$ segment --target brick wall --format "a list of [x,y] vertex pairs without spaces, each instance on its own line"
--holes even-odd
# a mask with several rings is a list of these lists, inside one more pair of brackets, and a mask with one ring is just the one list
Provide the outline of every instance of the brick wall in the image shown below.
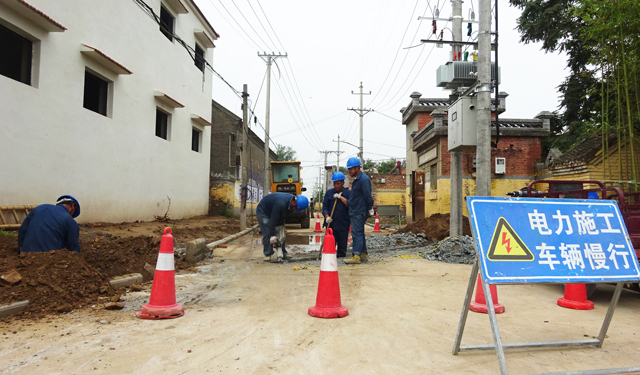
[[[506,170],[505,176],[534,176],[534,172],[535,164],[541,162],[542,154],[541,139],[537,137],[501,137],[499,144],[497,149],[491,148],[491,173],[495,175],[495,157],[502,157],[506,158]],[[446,137],[440,138],[441,164],[441,175],[446,176],[450,175],[450,154],[448,150],[448,141]],[[463,153],[463,175],[470,175],[476,171],[473,168],[473,159],[475,153]],[[491,140],[495,141],[495,137]]]
[[[388,204],[393,205],[400,205],[400,209],[402,216],[406,215],[406,201],[405,197],[406,193],[406,174],[397,174],[369,174],[372,184],[372,194],[375,205],[384,205]],[[384,179],[385,183],[381,183],[382,179]]]
[[418,131],[425,127],[427,124],[433,120],[433,117],[429,114],[431,113],[418,113],[417,118],[418,116]]

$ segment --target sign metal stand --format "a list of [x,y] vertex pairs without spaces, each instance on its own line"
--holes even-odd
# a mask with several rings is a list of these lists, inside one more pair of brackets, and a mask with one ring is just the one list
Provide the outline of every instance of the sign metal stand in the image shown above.
[[[457,356],[461,351],[484,350],[496,350],[501,375],[508,375],[504,349],[519,348],[561,347],[578,346],[591,346],[602,347],[608,329],[620,296],[625,281],[638,281],[638,277],[627,280],[617,280],[615,289],[597,339],[566,341],[532,342],[503,344],[500,333],[490,288],[493,284],[508,285],[520,284],[523,282],[510,282],[506,281],[492,282],[485,277],[486,267],[484,249],[479,249],[478,244],[482,244],[476,231],[478,227],[473,225],[476,219],[475,213],[470,200],[482,198],[486,201],[487,197],[467,197],[467,202],[470,221],[472,222],[472,229],[476,254],[476,260],[473,265],[465,297],[452,353]],[[461,346],[462,339],[477,276],[482,264],[485,268],[481,274],[481,283],[485,296],[494,344]],[[595,370],[573,371],[569,374],[584,375],[617,374],[639,372],[640,367],[603,369]],[[566,281],[528,281],[542,283],[562,283]],[[565,372],[547,374],[559,374]]]

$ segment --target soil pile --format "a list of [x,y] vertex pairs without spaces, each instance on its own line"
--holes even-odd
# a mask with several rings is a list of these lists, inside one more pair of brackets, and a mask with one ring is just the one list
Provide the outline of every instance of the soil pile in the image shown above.
[[[145,282],[153,279],[153,274],[145,269],[145,264],[150,264],[154,269],[156,264],[161,240],[159,237],[140,236],[125,238],[119,238],[106,234],[99,234],[92,240],[81,240],[82,255],[88,264],[96,270],[105,274],[110,278],[133,273],[142,273]],[[192,266],[180,258],[175,257],[174,262],[175,270],[185,269]]]
[[[439,241],[449,236],[449,230],[450,214],[441,214],[437,213],[428,217],[407,225],[398,231],[400,233],[404,233],[411,232],[415,234],[424,233],[430,241]],[[471,232],[468,218],[463,217],[463,235],[471,236]]]
[[26,317],[42,317],[49,313],[64,313],[80,307],[119,300],[119,294],[109,283],[107,275],[97,270],[86,262],[81,254],[64,250],[56,250],[45,253],[29,253],[17,254],[17,237],[0,234],[0,300],[4,305],[24,300],[30,300],[27,310],[21,314]]

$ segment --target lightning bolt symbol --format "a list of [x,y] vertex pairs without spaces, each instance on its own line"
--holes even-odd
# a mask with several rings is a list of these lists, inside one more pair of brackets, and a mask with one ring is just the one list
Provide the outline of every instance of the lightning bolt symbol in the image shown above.
[[507,252],[508,254],[511,250],[512,249],[510,245],[510,239],[507,239],[506,237],[507,233],[505,232],[503,232],[502,235],[502,245],[506,245]]

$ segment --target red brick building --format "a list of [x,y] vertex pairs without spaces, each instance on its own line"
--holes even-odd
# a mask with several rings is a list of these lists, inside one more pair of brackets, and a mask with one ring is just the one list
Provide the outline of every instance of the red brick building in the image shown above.
[[[414,92],[411,96],[412,100],[409,106],[401,109],[403,123],[406,127],[406,152],[407,156],[406,189],[406,202],[407,218],[409,222],[418,220],[436,213],[448,213],[450,209],[450,192],[451,158],[448,149],[448,116],[447,109],[453,100],[440,98],[422,98],[420,93]],[[506,192],[520,189],[534,179],[535,164],[542,161],[542,153],[541,140],[550,134],[550,119],[554,116],[549,112],[543,111],[533,119],[499,118],[500,130],[500,137],[497,148],[491,148],[491,190],[493,196],[504,196]],[[462,153],[463,196],[475,195],[475,152]],[[505,111],[507,93],[500,93],[497,109],[499,114]],[[492,142],[496,141],[495,120],[492,126]],[[491,102],[494,115],[496,110],[494,101]]]

